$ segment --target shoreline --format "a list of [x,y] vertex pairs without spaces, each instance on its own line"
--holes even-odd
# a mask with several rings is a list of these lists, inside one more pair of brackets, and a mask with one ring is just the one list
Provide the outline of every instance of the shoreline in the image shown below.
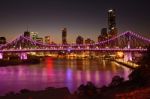
[[[0,62],[0,67],[14,66],[21,65],[36,64],[38,64],[42,62],[44,58],[45,57],[31,56],[29,58],[25,60],[21,60],[17,57],[18,58],[15,57],[8,60],[9,59],[1,59]],[[88,59],[89,60],[91,58],[59,58],[51,57],[50,58],[54,59],[58,59],[62,60],[60,59],[65,60],[87,60]],[[49,57],[48,55],[47,57]],[[97,57],[96,59],[98,59]]]
[[27,58],[29,59],[24,60],[20,60],[20,59],[15,57],[10,59],[1,59],[0,62],[0,67],[6,67],[11,65],[12,66],[20,65],[25,64],[39,64],[41,62],[41,58],[39,57],[32,57],[34,56]]

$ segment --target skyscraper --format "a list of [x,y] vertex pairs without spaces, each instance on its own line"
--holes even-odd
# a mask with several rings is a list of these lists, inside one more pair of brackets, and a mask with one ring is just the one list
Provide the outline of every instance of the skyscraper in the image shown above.
[[65,27],[62,31],[62,44],[67,44],[67,29]]
[[113,9],[109,9],[108,12],[108,29],[111,30],[115,28],[116,26],[116,19],[115,10]]
[[50,36],[45,36],[45,42],[46,44],[50,44]]
[[109,37],[108,36],[107,32],[107,28],[102,28],[101,31],[101,35],[105,38]]
[[116,35],[117,35],[116,21],[116,11],[113,9],[109,9],[108,12],[108,31],[109,29],[108,33],[109,31],[109,36],[112,37]]
[[6,38],[4,37],[0,37],[0,45],[3,44],[7,43],[6,42]]
[[76,39],[76,44],[83,44],[84,42],[84,38],[82,36],[78,36]]
[[109,36],[107,32],[107,28],[103,28],[101,29],[101,33],[98,37],[98,42],[100,42],[108,39],[108,35]]
[[26,37],[30,38],[30,32],[28,30],[24,32],[24,37]]

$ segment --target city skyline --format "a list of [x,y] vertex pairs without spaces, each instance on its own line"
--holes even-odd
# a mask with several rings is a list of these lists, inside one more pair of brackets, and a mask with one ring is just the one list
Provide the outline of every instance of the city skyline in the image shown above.
[[150,14],[148,13],[149,9],[148,4],[146,0],[142,1],[128,1],[130,0],[124,1],[116,1],[116,2],[108,0],[101,0],[103,1],[96,0],[92,1],[88,0],[75,0],[77,1],[70,0],[66,0],[58,1],[60,0],[51,1],[45,0],[41,1],[29,0],[24,0],[20,1],[16,0],[10,1],[6,0],[1,2],[0,7],[1,14],[0,15],[1,16],[0,21],[1,22],[0,27],[0,36],[4,36],[6,37],[8,41],[17,38],[15,37],[19,35],[24,33],[23,32],[27,30],[27,26],[29,27],[29,31],[34,32],[38,32],[40,37],[41,36],[43,37],[49,35],[51,36],[51,41],[53,41],[57,43],[61,43],[62,40],[61,35],[62,35],[61,31],[63,28],[67,28],[67,41],[70,43],[75,41],[78,35],[79,35],[85,38],[85,39],[90,38],[95,41],[97,42],[97,38],[100,34],[101,29],[104,28],[108,28],[107,23],[107,11],[112,8],[116,10],[116,24],[118,29],[118,33],[120,33],[129,30],[139,33],[141,35],[145,36],[150,37],[148,33],[149,33],[150,29],[147,27],[150,26],[149,20]]

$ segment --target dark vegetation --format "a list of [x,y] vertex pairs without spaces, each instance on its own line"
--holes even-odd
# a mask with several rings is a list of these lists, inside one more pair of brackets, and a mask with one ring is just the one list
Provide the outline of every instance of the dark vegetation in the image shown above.
[[37,91],[33,91],[26,89],[19,90],[21,91],[18,93],[10,92],[8,93],[4,96],[0,96],[0,99],[67,99],[67,98],[70,94],[69,90],[67,90],[69,89],[65,87],[63,88],[56,88],[51,87],[47,88],[44,90]]
[[[147,88],[150,88],[150,47],[149,47],[147,52],[145,53],[144,54],[142,58],[139,62],[140,66],[132,71],[130,75],[129,73],[129,80],[126,80],[125,82],[124,78],[123,78],[119,76],[115,76],[112,78],[112,82],[107,86],[104,86],[100,88],[96,88],[92,83],[88,83],[87,85],[81,85],[78,89],[77,95],[82,99],[115,99],[115,96],[120,93],[127,93],[131,91],[140,89],[142,88],[143,90]],[[149,93],[143,95],[148,95],[148,98],[137,98],[140,99],[150,99],[150,90]],[[124,99],[128,98],[126,97],[123,98],[123,99]],[[122,99],[122,98],[120,98],[118,99]]]
[[21,61],[19,57],[15,55],[16,56],[9,56],[9,60],[8,58],[1,59],[0,62],[0,66],[6,66],[13,65],[26,64],[36,64],[40,63],[40,57],[34,56],[28,56],[28,59],[22,60]]

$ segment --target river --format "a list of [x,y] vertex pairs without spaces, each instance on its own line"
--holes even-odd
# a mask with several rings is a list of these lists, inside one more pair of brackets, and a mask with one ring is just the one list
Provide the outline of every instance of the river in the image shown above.
[[125,67],[114,62],[108,60],[94,59],[55,59],[48,57],[46,57],[43,62],[39,64],[29,65],[20,65],[14,66],[0,67],[0,95],[3,95],[11,91],[18,92],[22,89],[38,90],[42,90],[46,88],[47,87],[57,87],[55,88],[62,87],[68,87],[70,91],[70,92],[74,92],[78,87],[78,86],[82,84],[86,84],[89,81],[93,82],[97,87],[100,87],[104,85],[108,85],[111,81],[113,76],[118,75],[125,78],[126,79],[128,79],[128,76],[131,71],[131,70]]

